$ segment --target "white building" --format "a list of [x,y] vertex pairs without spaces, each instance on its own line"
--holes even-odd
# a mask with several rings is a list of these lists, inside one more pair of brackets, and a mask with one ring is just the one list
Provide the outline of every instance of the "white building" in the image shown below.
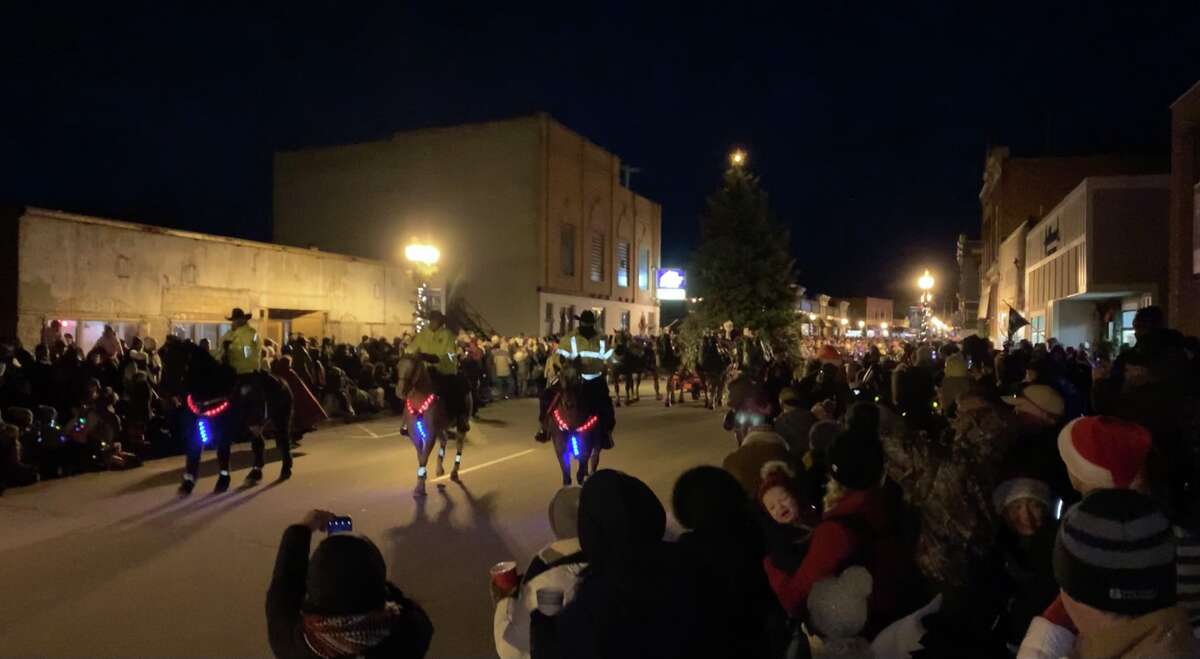
[[1167,272],[1167,225],[1169,205],[1169,177],[1164,175],[1088,177],[1028,231],[1025,240],[1025,317],[1031,322],[1027,336],[1036,343],[1054,337],[1067,346],[1101,340],[1133,344],[1132,321],[1136,309],[1163,301]]
[[415,280],[400,267],[367,259],[39,209],[29,208],[2,219],[0,241],[12,258],[0,259],[0,299],[15,302],[0,306],[0,335],[17,334],[27,346],[38,343],[44,326],[58,319],[85,351],[90,348],[108,323],[124,338],[136,336],[162,338],[169,334],[214,341],[229,327],[225,319],[234,306],[253,314],[254,324],[265,336],[280,340],[297,331],[311,337],[332,336],[343,342],[357,342],[361,335],[393,337],[412,326]]

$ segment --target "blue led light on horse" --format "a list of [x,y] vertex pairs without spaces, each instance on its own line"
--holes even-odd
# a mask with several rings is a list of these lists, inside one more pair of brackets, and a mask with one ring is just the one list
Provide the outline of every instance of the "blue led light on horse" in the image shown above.
[[579,447],[578,438],[576,435],[571,435],[570,440],[571,449],[572,453],[576,458],[580,457],[580,451]]
[[202,441],[202,445],[209,445],[210,440],[207,423],[207,419],[201,418],[197,420],[198,432]]
[[420,440],[424,442],[427,437],[427,432],[424,426],[423,419],[419,418],[415,420],[414,425],[417,431]]

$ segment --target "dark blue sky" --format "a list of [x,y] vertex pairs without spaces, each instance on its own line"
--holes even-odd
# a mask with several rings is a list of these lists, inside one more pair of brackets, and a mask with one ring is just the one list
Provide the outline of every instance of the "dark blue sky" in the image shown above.
[[665,264],[685,261],[705,197],[719,181],[725,155],[733,144],[747,148],[782,220],[790,226],[803,284],[838,295],[889,294],[923,263],[950,265],[958,232],[978,233],[980,171],[987,144],[1008,143],[1019,153],[1077,153],[1129,148],[1167,153],[1168,105],[1200,77],[1200,13],[1195,2],[945,3],[823,3],[819,6],[686,4],[687,9],[605,6],[595,14],[560,3],[546,12],[504,6],[448,13],[426,8],[360,8],[348,2],[295,3],[235,12],[149,5],[137,11],[96,8],[0,9],[0,69],[4,89],[0,123],[0,199],[256,239],[270,238],[272,150],[377,138],[405,128],[488,119],[544,110],[641,169],[632,187],[663,204]]

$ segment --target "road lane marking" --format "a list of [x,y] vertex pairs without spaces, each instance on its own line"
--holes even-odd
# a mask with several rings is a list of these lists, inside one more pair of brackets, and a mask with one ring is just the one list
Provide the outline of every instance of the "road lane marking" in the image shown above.
[[356,424],[356,428],[357,427],[367,433],[370,437],[375,438],[379,436],[368,428],[362,424]]
[[[459,474],[464,474],[526,455],[535,451],[535,447],[487,462],[464,469],[460,469]],[[437,482],[449,479],[449,475],[444,475],[431,480],[431,482]]]

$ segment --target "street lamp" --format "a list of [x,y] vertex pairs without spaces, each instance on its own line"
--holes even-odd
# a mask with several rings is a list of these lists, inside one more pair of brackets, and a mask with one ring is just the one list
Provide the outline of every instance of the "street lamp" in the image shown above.
[[863,320],[859,320],[857,324],[860,330],[865,328],[866,324],[867,323]]
[[423,330],[427,323],[427,316],[430,310],[431,299],[428,280],[435,273],[440,256],[440,252],[438,248],[432,245],[419,243],[415,241],[405,247],[404,252],[405,258],[413,267],[415,273],[419,275],[414,306],[414,324],[417,331]]
[[935,284],[934,278],[926,268],[923,274],[918,280],[918,287],[922,291],[921,300],[922,305],[921,326],[922,338],[926,337],[928,329],[928,318],[930,314],[930,303],[932,299],[931,291]]
[[735,149],[730,155],[730,161],[732,166],[737,167],[744,165],[747,158],[746,152],[740,149]]

